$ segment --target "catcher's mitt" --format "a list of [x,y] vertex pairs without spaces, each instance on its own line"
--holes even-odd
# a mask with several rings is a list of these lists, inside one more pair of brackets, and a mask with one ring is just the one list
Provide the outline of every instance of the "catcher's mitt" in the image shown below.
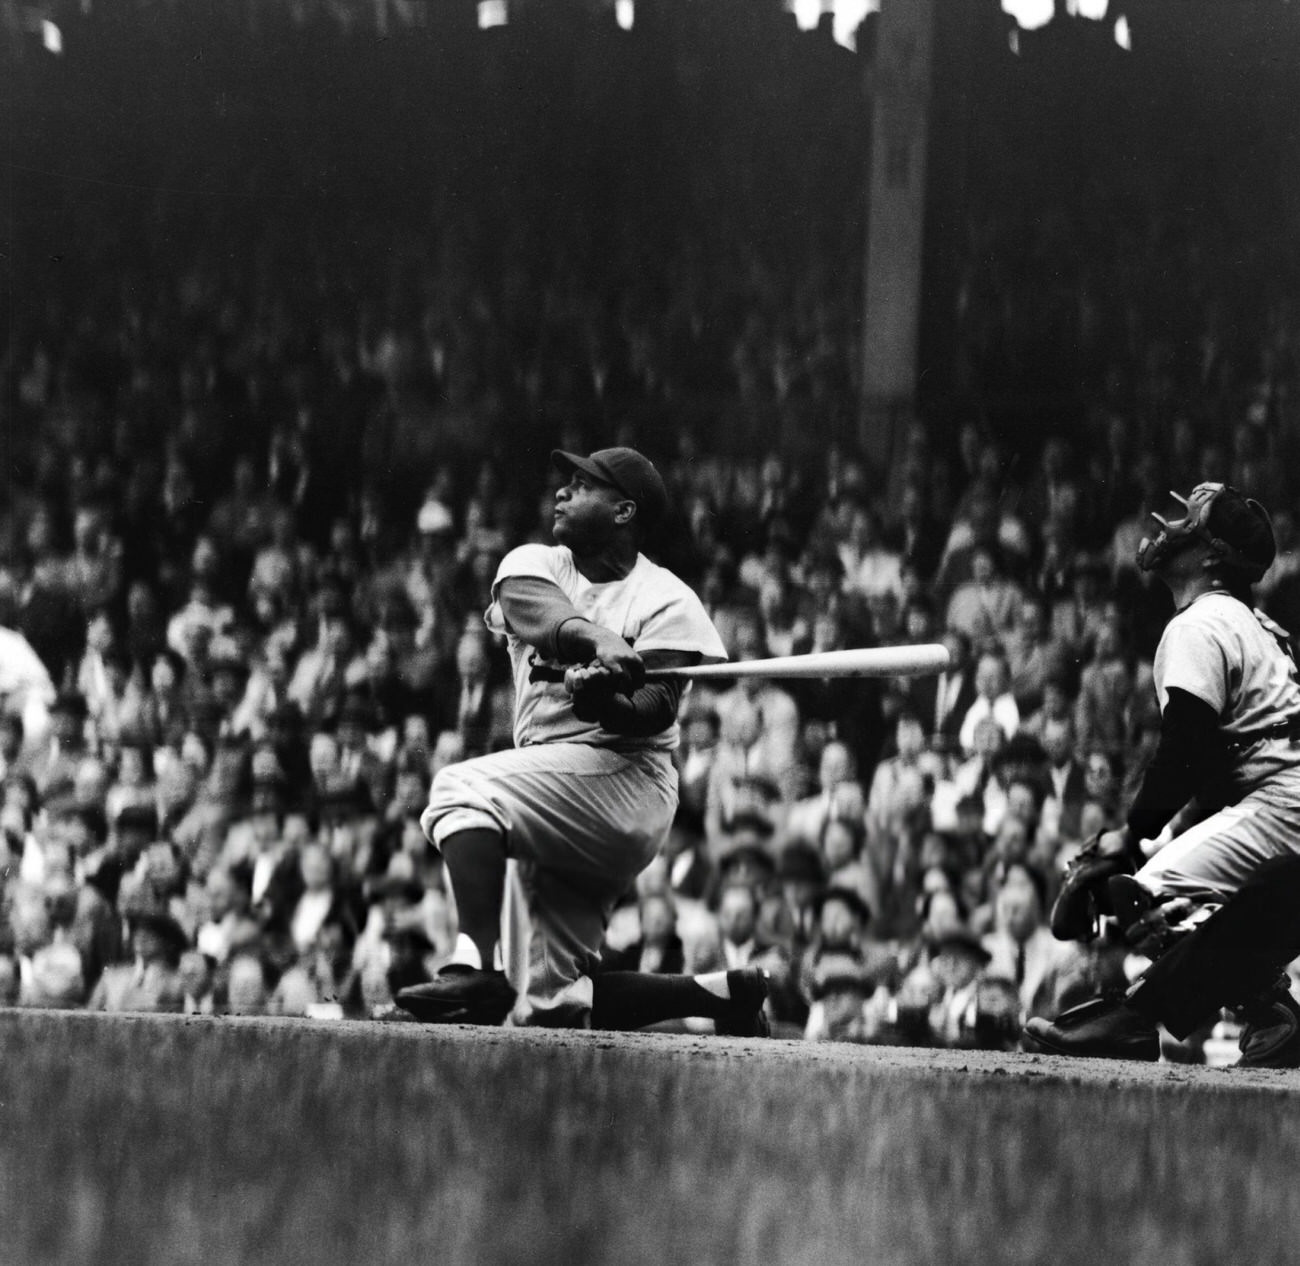
[[1098,832],[1085,843],[1068,867],[1050,915],[1050,927],[1055,938],[1063,940],[1091,940],[1097,937],[1099,918],[1113,913],[1107,886],[1111,876],[1134,873],[1135,865],[1129,852],[1102,854],[1099,843],[1104,832]]

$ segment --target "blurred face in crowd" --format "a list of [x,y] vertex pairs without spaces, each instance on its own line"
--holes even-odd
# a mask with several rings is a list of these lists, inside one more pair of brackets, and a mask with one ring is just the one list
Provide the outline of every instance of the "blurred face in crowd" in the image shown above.
[[431,747],[431,737],[429,723],[425,716],[418,714],[410,714],[403,719],[402,742],[404,747],[427,750]]
[[1022,781],[1012,781],[1007,788],[1007,815],[1016,819],[1028,826],[1034,823],[1038,816],[1037,800],[1033,787]]
[[321,892],[329,889],[333,879],[333,863],[328,851],[318,844],[313,843],[304,847],[300,857],[300,872],[307,892]]
[[831,815],[836,818],[847,819],[861,819],[865,811],[865,791],[861,783],[855,780],[847,780],[836,785],[831,794]]
[[996,754],[1003,744],[1003,734],[998,724],[989,716],[977,723],[973,735],[973,748],[975,755],[989,760]]
[[78,800],[85,803],[103,804],[112,780],[106,763],[95,756],[79,760],[74,778],[75,793]]
[[833,872],[851,864],[856,860],[860,849],[860,838],[858,833],[849,822],[833,819],[826,823],[822,836],[822,851],[828,869]]
[[824,748],[820,759],[818,781],[823,791],[829,793],[842,783],[853,777],[854,763],[850,751],[843,743],[832,741]]
[[745,885],[733,884],[724,889],[719,905],[718,916],[719,928],[726,940],[734,945],[740,945],[750,940],[755,933],[757,917],[757,899],[753,889]]
[[313,778],[318,784],[323,785],[331,774],[339,768],[339,746],[333,734],[318,731],[312,735],[309,748],[309,763]]
[[676,916],[670,900],[661,894],[650,894],[642,899],[640,917],[642,937],[647,944],[659,946],[664,945],[675,932]]
[[195,949],[184,951],[180,959],[178,969],[183,989],[187,997],[194,999],[201,999],[211,992],[213,985],[213,965],[206,955]]
[[859,914],[845,901],[832,896],[823,903],[819,921],[819,928],[824,948],[849,948],[857,945],[861,936],[861,920]]
[[981,655],[977,665],[975,679],[976,688],[979,695],[988,700],[995,700],[1007,691],[1007,672],[1005,662],[997,655]]
[[935,889],[930,896],[924,924],[924,932],[931,938],[937,939],[960,929],[965,925],[956,897],[948,887]]
[[458,676],[463,684],[467,682],[481,682],[486,680],[490,664],[488,648],[485,639],[476,634],[468,633],[461,637],[457,645],[456,658]]
[[1074,727],[1069,718],[1060,718],[1048,717],[1044,722],[1041,734],[1041,744],[1051,764],[1058,768],[1064,766],[1072,756],[1075,744]]
[[1118,789],[1117,780],[1111,760],[1105,752],[1093,751],[1087,757],[1084,768],[1085,789],[1089,797],[1104,804],[1112,801]]
[[1041,909],[1036,888],[1029,874],[1023,866],[1012,865],[1007,870],[998,893],[996,905],[998,922],[1015,940],[1024,942],[1041,923]]
[[269,994],[262,964],[250,954],[240,954],[230,962],[228,986],[228,1004],[232,1015],[259,1015],[265,1013]]
[[924,730],[919,720],[915,716],[902,715],[896,725],[895,738],[899,756],[905,759],[915,759],[925,750],[925,737]]
[[439,733],[430,760],[430,773],[432,777],[445,768],[464,759],[464,740],[456,730],[444,730]]

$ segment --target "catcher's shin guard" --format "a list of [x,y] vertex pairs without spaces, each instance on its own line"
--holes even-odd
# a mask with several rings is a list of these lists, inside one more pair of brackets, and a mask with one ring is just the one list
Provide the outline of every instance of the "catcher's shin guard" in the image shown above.
[[1270,988],[1284,966],[1300,955],[1300,856],[1290,856],[1267,861],[1217,912],[1166,951],[1131,989],[1127,1004],[1160,1023],[1175,1037],[1183,1040],[1223,1008],[1239,1006]]

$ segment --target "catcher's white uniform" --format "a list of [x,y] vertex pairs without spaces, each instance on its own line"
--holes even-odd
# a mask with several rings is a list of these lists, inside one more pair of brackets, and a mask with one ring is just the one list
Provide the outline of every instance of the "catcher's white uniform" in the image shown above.
[[421,824],[435,845],[460,829],[490,826],[503,831],[510,863],[502,933],[504,969],[522,999],[515,1019],[544,1024],[579,1024],[591,1005],[590,977],[613,905],[657,852],[669,831],[677,803],[677,775],[670,755],[679,743],[677,724],[647,739],[619,735],[576,717],[557,668],[509,629],[497,599],[502,582],[512,577],[535,577],[557,584],[582,617],[620,634],[638,653],[661,649],[698,654],[706,663],[726,660],[725,648],[697,596],[671,572],[641,555],[626,578],[595,585],[580,574],[567,547],[532,544],[513,549],[500,564],[485,623],[506,638],[515,681],[515,748],[453,765],[437,774]]
[[1155,654],[1154,675],[1159,703],[1163,711],[1171,688],[1181,688],[1215,709],[1226,744],[1224,776],[1231,803],[1180,834],[1153,855],[1138,873],[1139,881],[1156,895],[1227,898],[1261,862],[1276,856],[1300,852],[1300,746],[1288,733],[1300,716],[1300,689],[1295,664],[1279,640],[1282,631],[1264,616],[1224,593],[1210,592],[1197,598],[1168,623]]

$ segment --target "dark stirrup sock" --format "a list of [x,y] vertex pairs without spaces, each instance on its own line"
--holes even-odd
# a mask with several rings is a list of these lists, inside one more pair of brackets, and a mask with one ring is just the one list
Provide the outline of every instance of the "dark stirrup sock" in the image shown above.
[[593,975],[593,1002],[591,1024],[593,1029],[627,1031],[668,1020],[696,1017],[716,1019],[726,1016],[733,1002],[700,986],[693,976],[614,971]]

